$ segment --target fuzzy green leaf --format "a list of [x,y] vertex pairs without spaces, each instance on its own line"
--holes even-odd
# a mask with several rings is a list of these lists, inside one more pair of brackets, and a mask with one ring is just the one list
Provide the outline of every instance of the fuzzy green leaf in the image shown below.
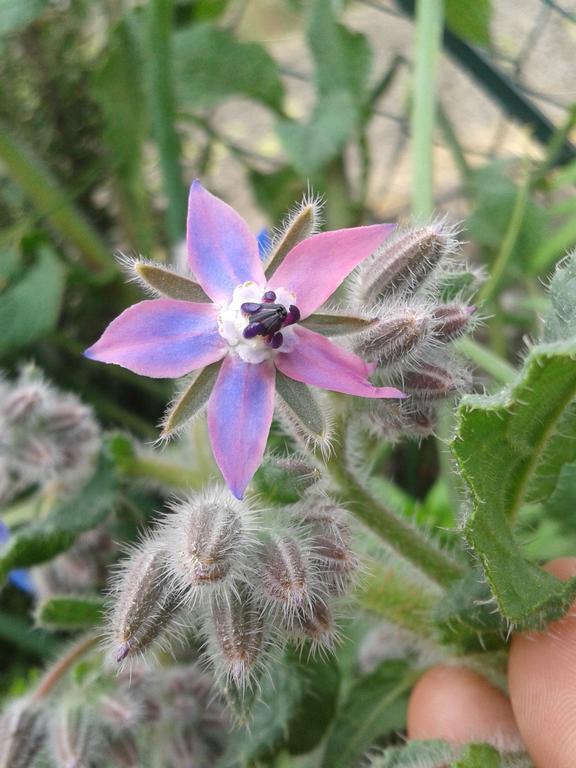
[[327,336],[337,336],[357,333],[368,330],[378,323],[378,319],[361,317],[350,314],[334,312],[315,313],[304,320],[300,323],[311,330]]
[[58,258],[46,245],[39,249],[36,261],[2,292],[0,287],[0,327],[2,331],[0,335],[0,355],[23,348],[46,335],[56,327],[60,313],[65,284],[65,270]]
[[572,339],[576,337],[576,254],[571,254],[557,268],[549,286],[549,291],[551,306],[545,321],[544,341],[549,342]]
[[239,42],[228,32],[209,24],[199,24],[176,33],[174,37],[174,58],[180,102],[195,109],[216,104],[226,98],[233,96],[243,96],[260,102],[278,112],[282,111],[283,87],[275,62],[260,44]]
[[399,661],[387,661],[380,664],[374,672],[361,678],[354,683],[337,714],[327,741],[322,768],[345,768],[356,764],[377,738],[404,727],[405,723],[408,691],[415,679],[406,663]]
[[55,596],[40,603],[35,612],[35,617],[37,624],[52,630],[73,630],[90,628],[100,623],[103,615],[104,599],[95,595],[82,597],[70,596]]
[[457,36],[469,42],[485,46],[490,45],[491,0],[443,0],[447,27]]
[[538,627],[563,614],[576,593],[576,583],[562,583],[525,559],[513,536],[511,526],[523,501],[544,502],[555,489],[562,466],[576,460],[576,409],[574,405],[576,394],[576,340],[537,345],[531,350],[519,377],[512,386],[493,396],[471,396],[464,399],[459,409],[457,433],[451,446],[471,495],[472,508],[464,526],[465,536],[481,563],[500,610],[509,621],[520,627]]
[[9,571],[15,568],[32,566],[49,560],[72,545],[77,535],[92,529],[101,523],[112,510],[117,500],[117,479],[110,459],[102,455],[94,476],[79,493],[67,501],[57,505],[45,519],[27,525],[17,530],[0,553],[0,583],[5,579]]
[[392,747],[385,749],[383,753],[370,763],[370,768],[444,768],[448,765],[452,765],[452,761],[455,757],[456,751],[453,746],[441,741],[427,740],[416,740],[407,743],[404,747]]
[[286,458],[270,457],[265,460],[256,473],[253,480],[255,490],[268,501],[280,505],[292,504],[299,501],[306,490],[318,482],[321,476],[319,469],[309,463],[294,457]]
[[471,744],[465,747],[464,751],[453,765],[453,768],[500,768],[501,764],[500,756],[497,750],[493,747],[487,744]]

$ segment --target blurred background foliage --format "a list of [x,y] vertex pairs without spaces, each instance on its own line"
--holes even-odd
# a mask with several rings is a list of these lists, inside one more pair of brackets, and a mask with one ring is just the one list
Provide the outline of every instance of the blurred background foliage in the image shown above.
[[[538,334],[546,281],[555,262],[576,243],[576,151],[573,144],[576,115],[576,86],[572,65],[576,43],[576,14],[553,0],[445,0],[444,44],[436,83],[432,31],[415,35],[413,1],[393,0],[0,0],[0,231],[0,367],[13,375],[23,360],[34,360],[58,386],[75,391],[94,407],[104,425],[124,429],[147,441],[156,437],[154,426],[171,394],[169,383],[137,377],[115,366],[95,366],[80,355],[118,312],[138,297],[134,287],[126,284],[113,256],[118,251],[175,264],[182,257],[187,187],[194,177],[243,213],[256,231],[273,226],[310,187],[326,196],[326,227],[332,228],[441,212],[462,223],[469,261],[490,275],[479,295],[484,322],[475,342],[462,342],[461,350],[478,368],[478,387],[491,390],[510,380],[526,339]],[[381,448],[375,459],[382,472],[382,488],[398,510],[442,531],[454,523],[453,488],[442,468],[447,459],[433,438],[423,444]],[[26,627],[27,598],[9,588],[1,596],[0,630],[5,650],[20,647],[9,677],[15,686],[28,658],[45,656],[54,641]],[[576,535],[559,506],[544,522],[531,506],[523,511],[520,521],[534,558],[575,551]],[[428,125],[413,116],[438,99]],[[428,186],[426,157],[434,167],[433,185]]]

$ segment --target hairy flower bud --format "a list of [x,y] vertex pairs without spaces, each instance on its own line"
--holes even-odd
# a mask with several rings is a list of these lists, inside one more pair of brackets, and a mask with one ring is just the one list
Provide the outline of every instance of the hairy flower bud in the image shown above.
[[311,576],[310,571],[309,554],[295,536],[287,533],[269,535],[258,550],[257,581],[259,591],[266,601],[281,608],[283,612],[289,614],[307,604],[310,599]]
[[441,305],[435,308],[432,315],[434,334],[436,338],[443,342],[449,342],[459,337],[468,331],[475,307],[456,303],[452,304]]
[[462,382],[456,374],[441,366],[429,363],[424,363],[416,370],[407,372],[404,376],[403,382],[405,389],[410,395],[426,400],[439,400],[447,397],[459,390],[462,386]]
[[374,256],[364,262],[358,273],[354,294],[357,303],[366,306],[376,304],[382,296],[403,291],[413,291],[425,281],[444,257],[450,255],[454,249],[455,241],[452,233],[441,221],[419,228],[397,231],[392,237],[388,238]]
[[386,314],[374,329],[370,330],[358,343],[357,350],[360,355],[368,361],[375,361],[383,365],[394,363],[411,355],[429,338],[432,325],[429,314],[424,308],[407,306]]
[[307,461],[296,456],[284,457],[274,457],[267,458],[254,477],[254,484],[257,490],[271,501],[282,504],[289,504],[297,502],[306,491],[317,483],[321,476],[319,469]]
[[265,648],[265,628],[261,610],[251,589],[246,585],[239,585],[236,590],[231,591],[229,595],[223,596],[215,595],[212,599],[210,616],[205,630],[208,638],[208,652],[214,664],[216,673],[242,690],[250,687],[260,666]]
[[44,716],[40,709],[27,699],[23,698],[15,701],[8,706],[0,718],[0,768],[28,768],[45,741],[46,733]]
[[94,758],[100,750],[100,741],[97,725],[89,708],[75,702],[63,702],[53,714],[50,726],[50,752],[55,764],[64,768],[79,768],[91,765]]
[[[245,561],[251,548],[250,526],[251,522],[250,512],[246,504],[236,499],[225,489],[214,487],[201,494],[197,494],[173,506],[173,514],[166,519],[163,536],[167,552],[167,567],[177,589],[185,592],[192,587],[219,586],[232,577]],[[189,596],[194,600],[196,593],[191,591]]]
[[133,552],[127,562],[123,564],[123,570],[114,589],[116,599],[109,620],[109,635],[113,654],[117,662],[144,651],[166,630],[178,607],[178,603],[174,595],[168,594],[166,586],[165,554],[157,541],[150,539]]
[[325,651],[332,651],[337,641],[337,630],[332,612],[328,604],[318,596],[307,609],[299,611],[293,626],[297,639],[310,641],[313,652],[321,649]]

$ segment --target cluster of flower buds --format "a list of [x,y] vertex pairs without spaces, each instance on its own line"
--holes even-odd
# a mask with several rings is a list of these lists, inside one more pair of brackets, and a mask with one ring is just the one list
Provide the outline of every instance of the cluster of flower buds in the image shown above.
[[235,499],[226,489],[214,487],[172,505],[172,511],[127,558],[113,588],[109,632],[110,655],[118,662],[141,654],[162,641],[170,642],[191,632],[202,638],[203,652],[219,681],[241,692],[255,683],[271,655],[291,642],[297,645],[308,644],[312,650],[331,650],[338,635],[334,615],[339,599],[349,591],[358,563],[352,549],[352,534],[344,511],[332,500],[311,491],[298,502],[267,515],[253,511],[246,502]]
[[224,752],[229,726],[222,701],[216,696],[209,679],[195,664],[179,664],[152,671],[139,667],[113,680],[90,677],[88,686],[82,684],[40,701],[25,698],[12,702],[0,719],[0,765],[4,768],[32,768],[36,766],[108,768],[137,768],[165,766],[171,768],[211,768]]
[[439,402],[467,389],[471,380],[463,364],[450,350],[450,344],[471,329],[475,307],[467,303],[465,295],[474,289],[475,278],[457,259],[458,243],[453,229],[438,221],[423,227],[399,230],[369,259],[361,265],[350,287],[350,304],[355,311],[373,317],[375,322],[369,329],[352,337],[351,343],[355,351],[377,367],[376,377],[403,390],[408,396],[405,401],[375,400],[370,403],[368,423],[371,429],[390,440],[404,435],[420,438],[432,433],[435,426],[435,414]]
[[81,403],[76,396],[59,392],[45,382],[37,370],[30,366],[24,369],[16,382],[0,380],[0,504],[8,502],[19,494],[34,487],[44,487],[51,483],[57,483],[60,491],[65,492],[73,490],[82,485],[93,470],[95,457],[100,446],[100,431],[90,408]]

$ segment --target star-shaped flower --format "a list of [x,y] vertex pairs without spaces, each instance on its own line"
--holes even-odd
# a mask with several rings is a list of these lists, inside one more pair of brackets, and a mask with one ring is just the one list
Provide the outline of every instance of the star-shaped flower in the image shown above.
[[383,243],[395,226],[383,224],[319,233],[300,240],[296,231],[279,242],[265,265],[260,259],[257,240],[244,221],[232,208],[205,190],[197,180],[190,188],[187,228],[188,263],[195,280],[155,265],[135,262],[135,271],[163,297],[141,302],[124,311],[85,354],[91,359],[120,365],[141,375],[156,378],[179,378],[191,372],[205,368],[175,405],[181,415],[189,415],[203,397],[207,404],[209,433],[215,459],[232,492],[240,499],[262,459],[273,416],[276,378],[286,379],[342,393],[369,398],[399,398],[405,395],[395,388],[373,386],[367,378],[376,367],[301,324],[330,297],[350,272]]

